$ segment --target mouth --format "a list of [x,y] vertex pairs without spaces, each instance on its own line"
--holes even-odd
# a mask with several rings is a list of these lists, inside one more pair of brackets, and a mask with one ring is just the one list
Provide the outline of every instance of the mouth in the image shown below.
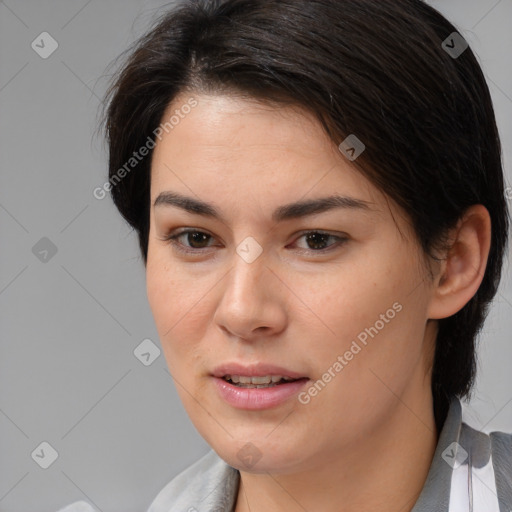
[[298,394],[310,379],[303,374],[270,364],[243,365],[239,363],[229,363],[218,367],[212,372],[213,382],[221,398],[232,407],[248,410],[259,410],[277,407],[283,404]]
[[224,375],[222,378],[229,383],[240,388],[258,388],[256,389],[273,387],[292,382],[302,379],[293,378],[280,375],[255,376],[231,375]]

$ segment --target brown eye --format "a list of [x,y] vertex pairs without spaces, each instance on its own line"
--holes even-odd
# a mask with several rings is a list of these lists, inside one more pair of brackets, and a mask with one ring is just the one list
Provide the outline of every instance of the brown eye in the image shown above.
[[306,242],[311,249],[322,249],[326,247],[327,242],[332,235],[328,235],[321,233],[311,233],[306,235]]
[[203,249],[210,247],[209,242],[214,238],[207,233],[197,230],[191,229],[187,229],[176,233],[171,233],[162,240],[172,243],[177,250],[187,253],[199,253]]
[[[334,235],[318,231],[311,231],[304,234],[296,240],[305,239],[306,243],[306,247],[299,247],[306,250],[319,252],[328,250],[332,247],[341,245],[348,240],[348,238]],[[334,243],[328,243],[329,240],[334,240]]]
[[192,248],[202,248],[207,246],[207,243],[211,236],[205,233],[197,231],[190,231],[185,233],[181,234],[186,236],[186,239]]

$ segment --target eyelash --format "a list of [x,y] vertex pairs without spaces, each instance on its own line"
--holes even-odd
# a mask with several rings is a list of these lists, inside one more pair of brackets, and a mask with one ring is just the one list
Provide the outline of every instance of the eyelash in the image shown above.
[[[212,235],[203,231],[188,228],[180,231],[178,233],[172,232],[161,238],[162,241],[171,243],[176,250],[183,253],[197,255],[212,246],[201,248],[184,249],[186,246],[177,241],[181,237],[191,233],[207,235],[211,239],[213,239]],[[343,245],[348,241],[348,238],[331,234],[320,230],[312,230],[303,232],[297,240],[307,235],[316,234],[327,236],[327,237],[337,239],[338,242],[330,245],[323,249],[299,249],[300,252],[313,253],[323,253],[323,254]]]

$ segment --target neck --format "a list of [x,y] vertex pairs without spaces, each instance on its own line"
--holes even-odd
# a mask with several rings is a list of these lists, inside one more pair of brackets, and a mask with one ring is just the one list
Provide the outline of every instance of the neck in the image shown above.
[[287,474],[253,474],[242,471],[238,496],[235,512],[276,512],[284,510],[291,512],[301,512],[320,509],[324,512],[359,512],[379,510],[379,512],[410,512],[421,492],[428,474],[438,439],[430,388],[420,395],[397,398],[395,407],[385,424],[381,424],[372,437],[356,440],[341,453],[335,453],[330,460],[324,460],[306,472]]

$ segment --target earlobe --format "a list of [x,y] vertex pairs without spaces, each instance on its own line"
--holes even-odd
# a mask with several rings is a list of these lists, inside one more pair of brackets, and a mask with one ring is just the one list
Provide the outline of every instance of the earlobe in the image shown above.
[[435,319],[446,318],[453,315],[462,309],[476,293],[483,279],[489,254],[491,238],[491,220],[487,209],[482,205],[474,205],[468,208],[452,232],[452,242],[440,267],[439,276],[436,278],[428,311],[428,318]]

